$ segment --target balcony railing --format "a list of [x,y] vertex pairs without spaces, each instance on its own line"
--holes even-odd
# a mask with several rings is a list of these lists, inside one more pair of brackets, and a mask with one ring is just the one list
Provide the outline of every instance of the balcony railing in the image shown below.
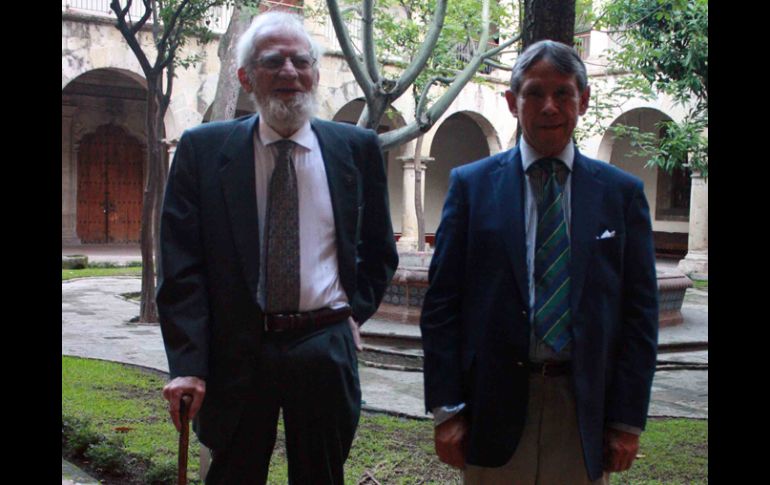
[[579,55],[581,59],[586,60],[590,55],[590,42],[591,32],[589,31],[574,35],[574,46]]
[[[345,22],[348,33],[357,52],[362,52],[363,42],[362,38],[363,34],[363,21],[359,18],[353,18],[345,20]],[[325,37],[328,42],[326,49],[333,51],[342,51],[336,35],[330,16],[326,19],[324,26],[324,31]]]
[[[468,63],[476,52],[478,43],[477,41],[469,40],[464,44],[456,46],[458,60],[464,63]],[[494,68],[486,64],[483,64],[478,71],[484,74],[490,74]],[[488,44],[488,50],[497,47],[497,42],[489,41]],[[499,61],[498,56],[492,59],[494,61]]]
[[[62,0],[62,12],[103,17],[108,18],[115,18],[115,14],[110,7],[110,0]],[[208,26],[213,32],[221,34],[226,31],[233,9],[230,5],[212,8],[208,17],[209,22]],[[132,4],[129,10],[129,18],[135,21],[139,20],[145,12],[142,0],[135,0]],[[153,21],[149,18],[148,23]],[[266,2],[269,3],[279,3],[277,2]]]

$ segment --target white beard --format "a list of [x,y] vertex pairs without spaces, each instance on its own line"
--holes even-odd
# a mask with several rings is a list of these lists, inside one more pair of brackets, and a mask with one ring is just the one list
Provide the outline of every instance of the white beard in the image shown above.
[[310,92],[299,93],[287,101],[282,100],[268,95],[263,97],[258,96],[255,92],[252,96],[258,111],[267,124],[280,133],[295,133],[303,124],[314,116],[318,109],[318,102],[316,98],[317,88],[314,86]]

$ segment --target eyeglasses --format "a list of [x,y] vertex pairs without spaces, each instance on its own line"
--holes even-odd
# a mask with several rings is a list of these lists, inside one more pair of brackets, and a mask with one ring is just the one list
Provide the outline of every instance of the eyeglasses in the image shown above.
[[279,54],[267,54],[256,59],[256,65],[266,70],[276,71],[282,68],[285,64],[287,58],[290,60],[295,69],[299,71],[309,69],[316,63],[316,59],[307,54],[303,54],[290,56],[283,56]]

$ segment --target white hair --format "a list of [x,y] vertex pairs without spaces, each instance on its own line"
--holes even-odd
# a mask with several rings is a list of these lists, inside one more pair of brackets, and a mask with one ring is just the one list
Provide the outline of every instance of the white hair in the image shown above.
[[[257,49],[263,37],[273,30],[277,29],[284,32],[296,35],[306,40],[310,48],[310,54],[317,62],[323,53],[321,46],[314,41],[304,27],[302,18],[294,14],[282,11],[269,11],[256,16],[249,27],[239,38],[236,48],[237,67],[251,71],[255,66],[255,61],[258,54]],[[318,62],[314,64],[314,70],[318,71]]]

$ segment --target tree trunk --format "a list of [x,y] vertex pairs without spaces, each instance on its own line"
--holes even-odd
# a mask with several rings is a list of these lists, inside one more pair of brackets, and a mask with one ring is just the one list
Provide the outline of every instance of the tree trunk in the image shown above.
[[235,44],[240,36],[250,25],[252,17],[242,6],[242,2],[236,2],[233,13],[226,32],[221,39],[218,50],[218,55],[220,59],[220,68],[217,87],[212,108],[210,120],[226,120],[235,118],[237,103],[240,91],[240,86],[237,76],[237,62]]
[[359,118],[357,125],[377,131],[381,121],[388,107],[388,98],[384,96],[377,96],[373,102],[366,107],[369,108],[362,111],[361,118]]
[[[549,1],[539,0],[524,0],[524,21],[522,27],[522,51],[538,41],[548,39],[560,42],[570,46],[574,46],[575,9],[576,0]],[[517,124],[516,133],[516,144],[520,141],[521,133],[520,124]]]
[[161,197],[166,178],[164,167],[164,150],[162,142],[163,111],[158,101],[161,90],[162,76],[148,77],[148,96],[146,124],[147,136],[147,164],[143,202],[141,232],[142,275],[142,290],[139,321],[145,323],[158,323],[158,316],[155,295],[156,282],[155,257],[159,250],[159,217]]
[[546,1],[539,0],[525,0],[523,33],[522,42],[522,51],[532,44],[540,40],[549,39],[573,46],[574,42],[575,10],[576,0]]

